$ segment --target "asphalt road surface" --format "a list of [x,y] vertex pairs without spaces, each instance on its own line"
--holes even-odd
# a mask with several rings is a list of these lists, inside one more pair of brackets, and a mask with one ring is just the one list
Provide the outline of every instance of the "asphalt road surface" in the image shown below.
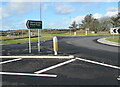
[[[112,68],[94,64],[85,62],[78,60],[76,60],[70,63],[56,68],[45,72],[42,74],[54,74],[58,76],[56,78],[46,77],[38,77],[9,75],[2,75],[2,84],[5,85],[33,85],[31,86],[39,85],[37,86],[43,85],[47,85],[51,86],[56,85],[74,85],[86,87],[92,85],[101,85],[101,86],[106,85],[105,87],[109,86],[107,87],[116,87],[119,85],[119,81],[117,79],[120,74],[119,73],[118,69],[114,69]],[[59,43],[59,50],[58,55],[74,55],[76,59],[76,57],[83,58],[112,65],[119,66],[119,61],[118,56],[119,58],[118,51],[118,47],[101,44],[96,42],[96,40],[102,37],[107,37],[105,36],[72,36],[70,37],[58,37]],[[9,72],[28,73],[33,73],[40,70],[68,60],[69,59],[21,59],[21,60],[14,62],[4,64],[0,64],[2,65],[2,71],[5,72]],[[41,47],[41,51],[43,52],[39,53],[37,51],[37,43],[32,43],[32,54],[28,54],[28,43],[20,44],[3,45],[2,48],[2,55],[53,55],[52,46],[52,40],[49,41],[43,42],[42,41]],[[4,59],[0,61],[6,61],[11,59]]]

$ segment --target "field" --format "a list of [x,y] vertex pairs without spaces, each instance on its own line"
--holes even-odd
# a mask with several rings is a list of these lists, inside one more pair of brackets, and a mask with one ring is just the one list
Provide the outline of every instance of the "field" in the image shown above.
[[[23,31],[27,33],[19,35],[13,35],[1,36],[0,39],[0,44],[6,44],[21,43],[25,43],[29,42],[28,33],[27,31]],[[50,40],[55,36],[67,36],[74,35],[74,31],[73,33],[72,31],[70,35],[70,31],[60,30],[43,30],[41,36],[40,41]],[[33,33],[31,37],[31,42],[35,42],[39,40],[38,39],[37,34],[38,34],[36,30],[32,30],[32,34]],[[77,30],[76,33],[76,35],[85,35],[85,31],[83,30]],[[99,33],[95,34],[93,34],[89,32],[88,35],[111,35],[109,33],[103,34]],[[16,32],[22,32],[20,31],[13,31]],[[12,30],[11,34],[13,32]]]
[[[18,37],[14,37],[16,36],[11,37],[3,36],[2,35],[1,40],[5,40],[6,41],[0,41],[0,44],[7,44],[20,43],[25,43],[29,42],[29,38],[18,39],[14,40],[7,40],[5,39],[9,39],[20,38]],[[41,41],[50,40],[55,36],[61,36],[70,35],[67,33],[63,33],[65,34],[42,34],[40,40]],[[38,41],[38,37],[34,37],[36,38],[31,38],[31,42],[35,42]]]

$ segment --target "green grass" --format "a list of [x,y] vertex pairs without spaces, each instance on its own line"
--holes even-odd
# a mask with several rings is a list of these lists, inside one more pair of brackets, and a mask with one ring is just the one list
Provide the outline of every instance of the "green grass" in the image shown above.
[[112,37],[107,38],[106,40],[116,42],[120,43],[120,37],[116,36],[114,38]]
[[24,37],[27,37],[29,35],[25,35],[23,36],[0,36],[0,40],[12,39]]
[[[69,31],[68,33],[56,34],[42,34],[42,37],[39,39],[42,41],[46,40],[50,40],[55,36],[69,36],[70,35]],[[20,43],[26,43],[30,40],[27,38],[22,39],[10,40],[3,41],[0,41],[0,44],[7,44]],[[1,37],[0,38],[1,39],[8,39],[19,38],[15,36],[10,37],[5,36]],[[31,42],[39,41],[38,40],[38,39],[36,36],[35,38],[31,38]],[[102,34],[87,34],[90,35],[104,35]],[[116,39],[116,36],[114,40],[117,42],[119,41]],[[82,34],[76,34],[79,35],[86,35],[84,33]],[[72,31],[72,35],[75,35],[73,33]],[[110,35],[108,34],[103,34],[106,35]],[[110,38],[110,40],[111,40],[111,39]]]
[[[0,44],[7,44],[20,43],[25,43],[29,42],[29,38],[26,38],[22,39],[12,40],[0,41]],[[50,35],[45,36],[47,35],[42,35],[42,37],[40,39],[41,41],[48,40],[52,39],[54,37]],[[31,38],[31,42],[33,42],[38,41],[38,37],[34,38]]]
[[93,33],[87,35],[112,35],[110,34],[102,34],[96,33],[92,34]]
[[[20,43],[25,43],[29,42],[29,38],[23,38],[25,39],[20,39],[12,40],[0,41],[0,44],[7,44]],[[55,36],[67,36],[71,34],[67,33],[64,33],[66,34],[42,34],[42,37],[39,39],[42,41],[46,40],[50,40]],[[34,37],[36,38],[31,38],[31,42],[33,42],[38,41],[38,37]],[[4,37],[5,40],[7,38],[8,40],[8,37]],[[13,38],[14,38],[14,37],[13,36]]]
[[[20,43],[25,43],[29,42],[29,38],[26,38],[22,39],[12,40],[0,41],[0,44],[7,44]],[[46,40],[50,40],[55,36],[61,36],[70,35],[67,33],[63,34],[42,34],[42,37],[39,39],[42,41]],[[31,38],[31,42],[35,42],[38,41],[38,37],[34,37],[36,38]],[[8,38],[7,39],[9,38],[4,36],[4,39]],[[13,38],[14,38],[14,37],[13,36]]]

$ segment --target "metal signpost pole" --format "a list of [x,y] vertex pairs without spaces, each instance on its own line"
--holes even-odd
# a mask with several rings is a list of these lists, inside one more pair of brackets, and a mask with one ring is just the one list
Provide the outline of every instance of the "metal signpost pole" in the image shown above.
[[40,29],[38,29],[38,52],[40,52]]
[[[70,29],[70,37],[71,35],[71,27]],[[70,17],[70,21],[71,21],[71,15]],[[70,22],[70,23],[71,23],[72,22]]]
[[113,35],[113,40],[114,38],[114,33]]
[[[38,29],[38,52],[42,51],[40,49],[40,41],[41,29]],[[41,20],[41,1],[40,3],[40,22]]]
[[28,29],[29,33],[29,53],[31,53],[31,44],[30,35],[31,37],[30,29]]

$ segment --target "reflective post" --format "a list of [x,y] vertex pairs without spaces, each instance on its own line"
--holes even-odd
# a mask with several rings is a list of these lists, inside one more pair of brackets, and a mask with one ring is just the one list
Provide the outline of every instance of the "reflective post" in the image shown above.
[[85,35],[88,35],[87,29],[85,32]]
[[58,40],[56,36],[54,37],[53,38],[53,45],[54,49],[53,47],[54,51],[54,55],[57,55],[58,49]]

